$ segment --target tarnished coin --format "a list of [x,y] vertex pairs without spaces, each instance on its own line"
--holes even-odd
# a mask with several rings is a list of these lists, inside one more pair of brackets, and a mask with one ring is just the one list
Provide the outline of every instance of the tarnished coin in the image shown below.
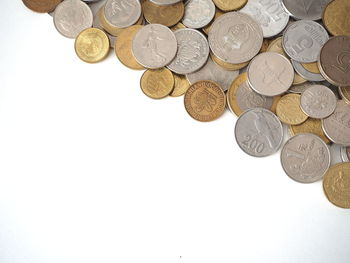
[[184,98],[184,102],[186,110],[190,116],[196,120],[203,122],[207,122],[212,121],[220,117],[224,113],[225,109],[226,102],[225,95],[224,91],[214,82],[210,81],[200,81],[191,85],[187,91]]
[[303,112],[307,115],[312,118],[318,119],[322,119],[327,117],[331,115],[335,110],[337,103],[337,99],[335,95],[328,87],[321,85],[313,85],[303,92],[301,96],[301,108]]
[[91,10],[88,5],[83,2],[79,0],[65,0],[58,5],[55,10],[53,18],[55,26],[59,33],[66,37],[71,38],[76,38],[80,32],[87,28],[91,28],[93,21],[93,15]]
[[22,0],[25,6],[31,10],[35,12],[44,13],[48,13],[53,11],[56,7],[62,0]]
[[170,95],[172,97],[178,97],[184,95],[189,88],[190,86],[190,84],[187,79],[184,75],[181,75],[174,73],[173,74],[175,82],[174,85],[174,89]]
[[324,7],[332,0],[297,0],[299,1],[293,0],[281,0],[282,3],[287,11],[296,19],[314,20],[318,20],[321,19],[322,14]]
[[155,4],[160,5],[170,5],[178,3],[184,1],[182,0],[149,0]]
[[337,36],[346,35],[350,35],[350,22],[349,15],[350,5],[350,1],[348,0],[333,0],[325,7],[322,18],[324,24],[326,28],[332,35]]
[[185,12],[182,21],[185,26],[189,28],[192,28],[197,29],[202,28],[209,24],[214,17],[215,13],[215,6],[212,0],[188,0],[185,5]]
[[107,1],[104,7],[104,15],[108,23],[112,26],[120,28],[125,28],[130,26],[136,23],[139,19],[141,15],[141,5],[139,0],[107,0]]
[[134,56],[138,63],[147,68],[154,69],[163,67],[167,65],[174,59],[177,52],[177,41],[175,36],[173,32],[168,28],[162,25],[158,24],[150,24],[145,26],[137,32],[133,40],[132,47],[132,51]]
[[239,70],[248,66],[249,62],[240,63],[238,64],[234,64],[228,63],[223,61],[217,57],[211,52],[210,51],[210,56],[214,63],[215,63],[219,66],[227,70],[234,71]]
[[304,113],[302,111],[300,107],[300,97],[302,97],[298,94],[287,94],[282,97],[277,104],[276,111],[276,113],[279,118],[283,123],[291,125],[297,125],[301,124],[307,120],[308,116]]
[[211,58],[208,58],[208,59],[205,65],[199,70],[193,73],[185,75],[191,84],[201,80],[210,80],[215,82],[225,91],[227,91],[231,84],[234,79],[238,76],[239,72],[240,71],[232,71],[226,70],[215,63],[213,62]]
[[265,157],[277,152],[280,147],[282,143],[283,137],[283,128],[281,123],[274,113],[268,110],[260,108],[256,108],[245,111],[239,118],[236,123],[235,130],[235,137],[238,144],[241,149],[246,153],[252,156],[257,157]]
[[327,118],[322,120],[322,126],[325,133],[328,138],[332,141],[337,144],[346,146],[350,146],[350,106],[343,101],[338,101],[337,106],[334,113]]
[[287,25],[289,21],[289,15],[284,9],[281,4],[280,0],[249,0],[247,4],[239,11],[249,15],[255,19],[262,27],[263,33],[264,38],[269,38],[278,35]]
[[253,59],[250,63],[248,67],[248,81],[252,89],[258,93],[265,96],[275,96],[280,95],[284,93],[289,89],[293,82],[294,76],[294,70],[289,60],[285,57],[277,53],[273,52],[266,52],[260,54]]
[[174,79],[173,75],[169,70],[165,68],[160,68],[162,69],[152,70],[146,70],[142,76],[140,85],[142,90],[144,94],[151,98],[156,99],[160,99],[166,97],[173,91],[174,87]]
[[346,147],[345,146],[341,147],[341,156],[343,161],[346,162],[350,162],[350,147]]
[[176,73],[181,74],[187,74],[192,73],[200,69],[207,61],[209,54],[209,46],[206,38],[203,34],[196,30],[187,28],[185,29],[180,29],[174,32],[177,42],[178,46],[178,50],[176,55],[172,62],[167,66],[170,70]]
[[236,1],[230,0],[213,0],[213,1],[218,8],[225,12],[232,11],[240,9],[246,4],[248,0],[234,0]]
[[344,163],[340,163],[335,165],[330,168],[324,178],[323,183],[323,188],[326,196],[331,203],[341,208],[350,208],[350,165],[349,161]]
[[348,104],[350,105],[350,87],[339,87],[339,93],[344,101]]
[[326,42],[329,38],[327,31],[323,28],[320,24],[313,21],[302,20],[293,23],[287,27],[283,35],[282,44],[285,51],[290,58],[299,62],[304,63],[309,63],[316,62],[321,49]]
[[157,5],[149,1],[144,1],[142,4],[142,8],[144,16],[147,22],[151,24],[161,24],[166,26],[169,27],[173,26],[179,22],[182,18],[184,14],[184,6],[183,2],[180,2],[176,4],[170,5]]
[[294,60],[291,60],[293,66],[296,72],[303,78],[309,81],[323,81],[325,80],[323,76],[319,73],[316,73],[308,71],[302,64]]
[[330,166],[331,158],[329,148],[321,138],[313,134],[304,133],[306,134],[299,134],[289,139],[284,146],[281,152],[281,160],[282,166],[286,174],[292,179],[301,183],[312,183],[322,179]]
[[289,130],[291,135],[294,136],[298,134],[307,133],[311,133],[321,138],[326,144],[330,144],[331,142],[326,136],[323,131],[322,126],[321,120],[317,119],[308,118],[305,122],[299,125],[291,125],[289,126]]
[[212,25],[208,35],[209,45],[214,55],[224,62],[233,64],[237,64],[247,62],[253,58],[258,53],[262,46],[263,40],[263,34],[260,25],[252,18],[249,15],[238,12],[231,12],[223,15],[216,19]]

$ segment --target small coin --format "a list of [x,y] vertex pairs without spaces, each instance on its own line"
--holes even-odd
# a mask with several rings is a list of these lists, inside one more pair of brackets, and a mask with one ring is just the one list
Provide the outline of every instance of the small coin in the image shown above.
[[160,99],[166,97],[173,91],[174,87],[174,79],[173,75],[169,70],[165,68],[160,68],[162,69],[150,70],[146,70],[142,76],[141,79],[141,88],[145,95],[146,95],[151,98],[156,99]]
[[235,130],[235,137],[238,144],[241,149],[246,153],[252,156],[257,157],[265,157],[277,152],[280,147],[282,143],[283,137],[283,128],[281,123],[275,114],[268,110],[261,108],[256,108],[245,111],[239,118],[236,123]]
[[170,5],[157,5],[149,1],[145,1],[142,5],[142,8],[144,16],[147,22],[151,24],[161,24],[166,26],[169,27],[173,26],[179,22],[182,18],[184,14],[184,6],[183,2],[180,2],[176,4]]
[[299,134],[289,139],[284,146],[281,152],[281,160],[282,166],[286,174],[292,179],[301,183],[312,183],[322,179],[330,166],[331,158],[329,149],[323,140],[314,134],[306,133],[304,134]]
[[225,95],[224,91],[214,82],[210,81],[200,81],[191,85],[187,91],[184,98],[184,102],[186,110],[190,116],[196,120],[203,122],[207,122],[212,121],[220,117],[224,113],[225,109],[226,102]]
[[219,66],[227,70],[234,71],[239,70],[248,66],[249,62],[246,62],[238,64],[233,64],[225,62],[221,60],[217,57],[211,52],[210,51],[210,56],[213,61]]
[[253,59],[250,63],[248,67],[248,81],[252,89],[258,93],[265,96],[275,96],[280,95],[286,92],[291,86],[293,82],[294,76],[294,70],[289,60],[283,56],[277,53],[273,52],[266,52],[260,54]]
[[189,88],[190,86],[190,84],[187,79],[184,75],[180,75],[180,74],[173,73],[174,79],[175,80],[174,89],[170,95],[172,97],[178,97],[184,95]]
[[149,0],[155,4],[160,5],[171,5],[184,1],[182,0]]
[[289,126],[289,130],[291,135],[294,136],[298,134],[307,133],[311,133],[321,138],[326,144],[330,144],[331,142],[326,136],[324,133],[324,131],[322,129],[322,125],[321,120],[317,119],[308,118],[305,122],[299,125],[291,125]]
[[141,5],[139,0],[107,0],[107,1],[104,7],[104,15],[107,22],[112,26],[120,28],[125,28],[130,26],[136,23],[139,19],[141,15]]
[[185,5],[185,12],[183,17],[182,22],[186,27],[191,28],[197,29],[202,28],[209,24],[214,17],[215,15],[215,6],[212,0],[188,0]]
[[242,8],[246,4],[248,0],[234,0],[236,1],[228,0],[213,0],[214,4],[220,9],[225,12],[237,10]]
[[344,146],[342,147],[341,148],[341,155],[343,162],[350,162],[350,147],[346,147]]
[[22,0],[25,6],[31,10],[35,12],[44,13],[48,13],[53,11],[56,7],[62,0]]
[[301,98],[301,108],[303,112],[307,115],[312,118],[318,119],[322,119],[327,117],[331,115],[335,110],[337,103],[337,99],[335,95],[328,87],[321,85],[312,85],[306,90],[302,93]]
[[332,141],[337,144],[346,146],[350,146],[350,106],[345,103],[343,100],[337,102],[337,106],[333,114],[327,118],[322,120],[322,126],[325,133],[328,138]]
[[291,60],[293,66],[296,72],[303,78],[309,81],[323,81],[325,80],[323,76],[319,73],[314,73],[309,71],[300,63],[294,60]]
[[276,113],[279,118],[283,123],[291,125],[297,125],[301,124],[307,120],[308,116],[304,113],[302,111],[300,107],[300,97],[302,97],[298,94],[289,94],[282,96],[282,97],[277,104],[276,111]]
[[317,74],[320,74],[319,68],[318,67],[317,62],[312,62],[314,63],[301,63],[302,67],[309,72]]
[[324,24],[326,28],[332,35],[337,36],[346,35],[350,35],[350,24],[349,15],[350,5],[350,1],[346,0],[333,0],[325,7],[322,18]]
[[339,93],[342,98],[346,103],[350,105],[350,87],[339,87]]
[[338,207],[343,208],[350,208],[350,165],[349,161],[344,163],[340,163],[333,166],[329,169],[323,180],[323,188],[326,196],[331,203]]
[[324,7],[332,0],[301,0],[297,1],[293,0],[283,0],[281,1],[287,11],[296,19],[314,20],[318,20],[321,19],[322,14]]

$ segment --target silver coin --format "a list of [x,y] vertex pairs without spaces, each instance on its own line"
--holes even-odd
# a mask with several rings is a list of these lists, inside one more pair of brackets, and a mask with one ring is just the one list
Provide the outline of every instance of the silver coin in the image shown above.
[[228,63],[237,64],[246,62],[250,60],[259,53],[263,42],[263,33],[260,25],[252,18],[249,15],[238,12],[229,12],[216,19],[212,25],[208,35],[209,44],[213,54],[221,60]]
[[90,3],[89,2],[89,7],[90,7],[94,16],[98,14],[99,10],[104,6],[107,0],[100,0],[102,1],[98,1]]
[[106,20],[110,25],[119,28],[125,28],[135,24],[139,19],[142,13],[141,9],[141,5],[139,0],[107,0],[104,8],[104,12]]
[[318,119],[322,119],[327,117],[331,115],[335,110],[337,103],[337,99],[335,95],[328,87],[321,85],[312,85],[306,90],[302,93],[301,98],[301,108],[303,112],[307,115],[312,118]]
[[293,18],[298,19],[313,20],[317,20],[321,19],[322,15],[322,13],[325,7],[331,0],[283,0],[281,1],[284,7],[290,14]]
[[185,10],[182,22],[186,27],[191,28],[197,29],[202,28],[209,24],[211,22],[215,15],[215,6],[212,0],[190,0],[186,2],[185,6]]
[[287,25],[289,21],[289,15],[284,9],[281,4],[280,0],[249,0],[247,4],[239,11],[249,15],[255,19],[262,27],[263,33],[264,38],[269,38],[277,35],[283,31]]
[[344,146],[342,147],[341,148],[341,155],[343,162],[350,162],[350,147],[346,147]]
[[158,5],[170,5],[178,3],[183,1],[181,0],[150,0],[150,2],[151,2]]
[[277,152],[281,145],[283,140],[283,128],[281,123],[277,116],[270,111],[265,109],[259,108],[255,108],[246,111],[239,117],[236,123],[235,130],[235,137],[238,144],[241,149],[246,153],[252,156],[257,157],[263,157],[271,155],[276,152]]
[[267,96],[275,96],[280,95],[286,92],[291,86],[293,82],[294,76],[294,70],[289,60],[284,56],[274,52],[266,52],[260,54],[253,59],[250,63],[248,67],[248,80],[249,84],[253,90],[262,95]]
[[91,10],[89,6],[85,3],[79,0],[65,0],[59,4],[56,8],[53,16],[54,24],[59,33],[66,37],[71,38],[76,38],[80,32],[87,28],[91,28],[93,21],[93,15]]
[[132,47],[132,51],[134,56],[138,63],[147,68],[154,69],[163,67],[169,64],[175,57],[177,50],[177,41],[175,36],[173,32],[168,28],[162,25],[158,24],[149,24],[140,29],[135,36],[133,40]]
[[292,179],[301,183],[312,183],[321,179],[329,169],[331,161],[331,157],[329,148],[321,138],[313,134],[298,134],[287,141],[281,152],[281,160],[282,166],[286,174]]
[[293,23],[289,26],[288,26],[283,35],[282,44],[284,50],[288,56],[292,59],[302,63],[309,63],[316,62],[319,54],[324,44],[328,41],[329,37],[327,32],[324,27],[317,23],[313,21],[302,20]]
[[205,65],[199,70],[193,73],[189,74],[186,75],[186,76],[191,85],[192,84],[201,80],[210,80],[216,82],[224,91],[228,90],[228,89],[233,81],[238,75],[240,71],[232,71],[226,70],[214,63],[210,57],[209,57]]
[[315,82],[306,82],[301,84],[295,85],[294,85],[287,91],[290,93],[292,93],[301,94],[311,86],[313,85],[317,85],[319,83]]
[[293,66],[296,72],[303,78],[309,81],[315,81],[315,82],[319,81],[323,81],[325,80],[324,77],[320,74],[314,73],[309,71],[302,66],[302,64],[294,60],[291,60]]
[[336,144],[347,146],[350,146],[350,106],[340,99],[337,103],[337,106],[333,114],[327,118],[322,120],[322,126],[323,130],[328,138]]

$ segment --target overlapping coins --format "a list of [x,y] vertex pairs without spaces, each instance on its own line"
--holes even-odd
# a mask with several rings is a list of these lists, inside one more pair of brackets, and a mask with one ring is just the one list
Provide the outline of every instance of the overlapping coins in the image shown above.
[[[75,39],[75,50],[80,59],[89,63],[99,62],[107,56],[111,46],[122,64],[133,70],[145,70],[140,82],[143,93],[154,100],[170,96],[176,97],[184,94],[184,106],[189,115],[197,121],[208,122],[219,118],[228,107],[238,118],[235,128],[235,138],[240,148],[246,153],[255,157],[264,157],[274,154],[281,148],[281,163],[286,174],[296,182],[311,183],[322,180],[325,193],[330,202],[339,207],[350,208],[350,22],[348,15],[350,0],[200,0],[64,0],[23,0],[24,4],[33,11],[52,14],[55,27],[64,36]],[[331,167],[331,156],[329,148],[331,143],[341,145],[340,156],[344,162]],[[283,146],[284,132],[283,125],[288,125],[291,137]]]

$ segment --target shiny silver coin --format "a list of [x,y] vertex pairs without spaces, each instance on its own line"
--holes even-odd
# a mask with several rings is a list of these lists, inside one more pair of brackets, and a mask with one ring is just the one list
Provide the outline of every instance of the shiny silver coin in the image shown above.
[[212,0],[190,0],[185,3],[185,10],[182,22],[186,27],[191,28],[197,29],[202,28],[209,24],[211,22],[215,15],[215,6]]
[[283,35],[282,44],[284,50],[288,56],[292,59],[302,63],[309,63],[316,62],[319,54],[324,44],[328,41],[329,37],[328,32],[319,24],[313,21],[302,20],[293,23],[287,27]]
[[301,108],[303,112],[307,115],[312,118],[318,119],[322,119],[327,117],[331,115],[335,110],[337,103],[337,99],[334,93],[328,87],[321,85],[312,85],[306,90],[302,93],[301,98]]
[[309,81],[313,81],[318,82],[323,81],[325,80],[323,76],[320,74],[314,73],[309,71],[302,66],[302,64],[294,60],[291,60],[293,66],[296,72],[303,78]]
[[269,38],[277,35],[282,32],[287,25],[289,21],[289,15],[284,9],[281,4],[280,0],[249,0],[247,4],[239,11],[249,15],[255,19],[259,23],[262,28],[264,38]]
[[322,120],[322,126],[323,130],[328,138],[336,144],[347,146],[350,146],[350,106],[340,99],[337,103],[337,106],[333,114],[327,118]]
[[250,63],[248,67],[248,80],[249,84],[253,90],[262,95],[267,96],[275,96],[280,95],[286,92],[291,86],[293,82],[294,76],[294,70],[289,60],[284,56],[274,52],[266,52],[260,54],[253,59]]
[[239,72],[240,71],[230,71],[226,70],[214,63],[210,57],[209,57],[205,65],[199,70],[193,73],[185,75],[191,84],[203,80],[210,80],[216,82],[225,92],[229,88],[234,79],[238,76]]
[[203,34],[198,31],[194,29],[189,29],[180,29],[174,32],[178,44],[178,50],[176,55],[174,59],[167,67],[172,71],[178,74],[187,74],[192,73],[200,69],[207,62],[209,54],[209,46],[206,38]]
[[323,177],[330,167],[331,157],[329,148],[321,138],[313,134],[298,134],[287,141],[281,152],[281,164],[286,174],[292,179],[301,183],[312,183],[318,181],[323,178]]
[[150,2],[151,2],[158,5],[170,5],[178,3],[183,1],[181,0],[150,0]]
[[344,163],[345,162],[350,162],[350,147],[346,147],[345,146],[341,147],[341,157]]
[[277,152],[281,145],[283,140],[283,128],[281,123],[277,116],[270,111],[265,109],[259,108],[255,108],[246,111],[239,117],[236,123],[235,130],[235,137],[238,144],[241,149],[246,153],[252,156],[257,157],[263,157],[271,155],[276,152]]
[[119,28],[125,28],[135,24],[139,19],[141,15],[142,11],[141,6],[139,0],[107,0],[104,9],[104,13],[106,20],[111,26]]
[[59,33],[66,37],[71,38],[76,38],[80,32],[92,26],[93,20],[93,15],[91,10],[89,6],[85,3],[79,0],[65,0],[59,4],[56,8],[53,16],[54,24]]
[[149,24],[140,29],[135,36],[133,40],[132,47],[132,51],[134,56],[138,63],[147,68],[154,69],[163,67],[169,64],[175,57],[177,50],[177,41],[175,36],[173,32],[168,28],[162,25],[158,24]]
[[298,19],[313,20],[317,20],[321,19],[322,15],[322,13],[325,7],[331,0],[281,0],[282,3],[284,7],[290,14],[293,18]]
[[237,64],[246,62],[252,59],[260,51],[263,41],[263,33],[260,25],[252,18],[249,15],[238,12],[229,12],[216,19],[212,25],[208,35],[209,44],[213,54],[221,60],[228,63]]

